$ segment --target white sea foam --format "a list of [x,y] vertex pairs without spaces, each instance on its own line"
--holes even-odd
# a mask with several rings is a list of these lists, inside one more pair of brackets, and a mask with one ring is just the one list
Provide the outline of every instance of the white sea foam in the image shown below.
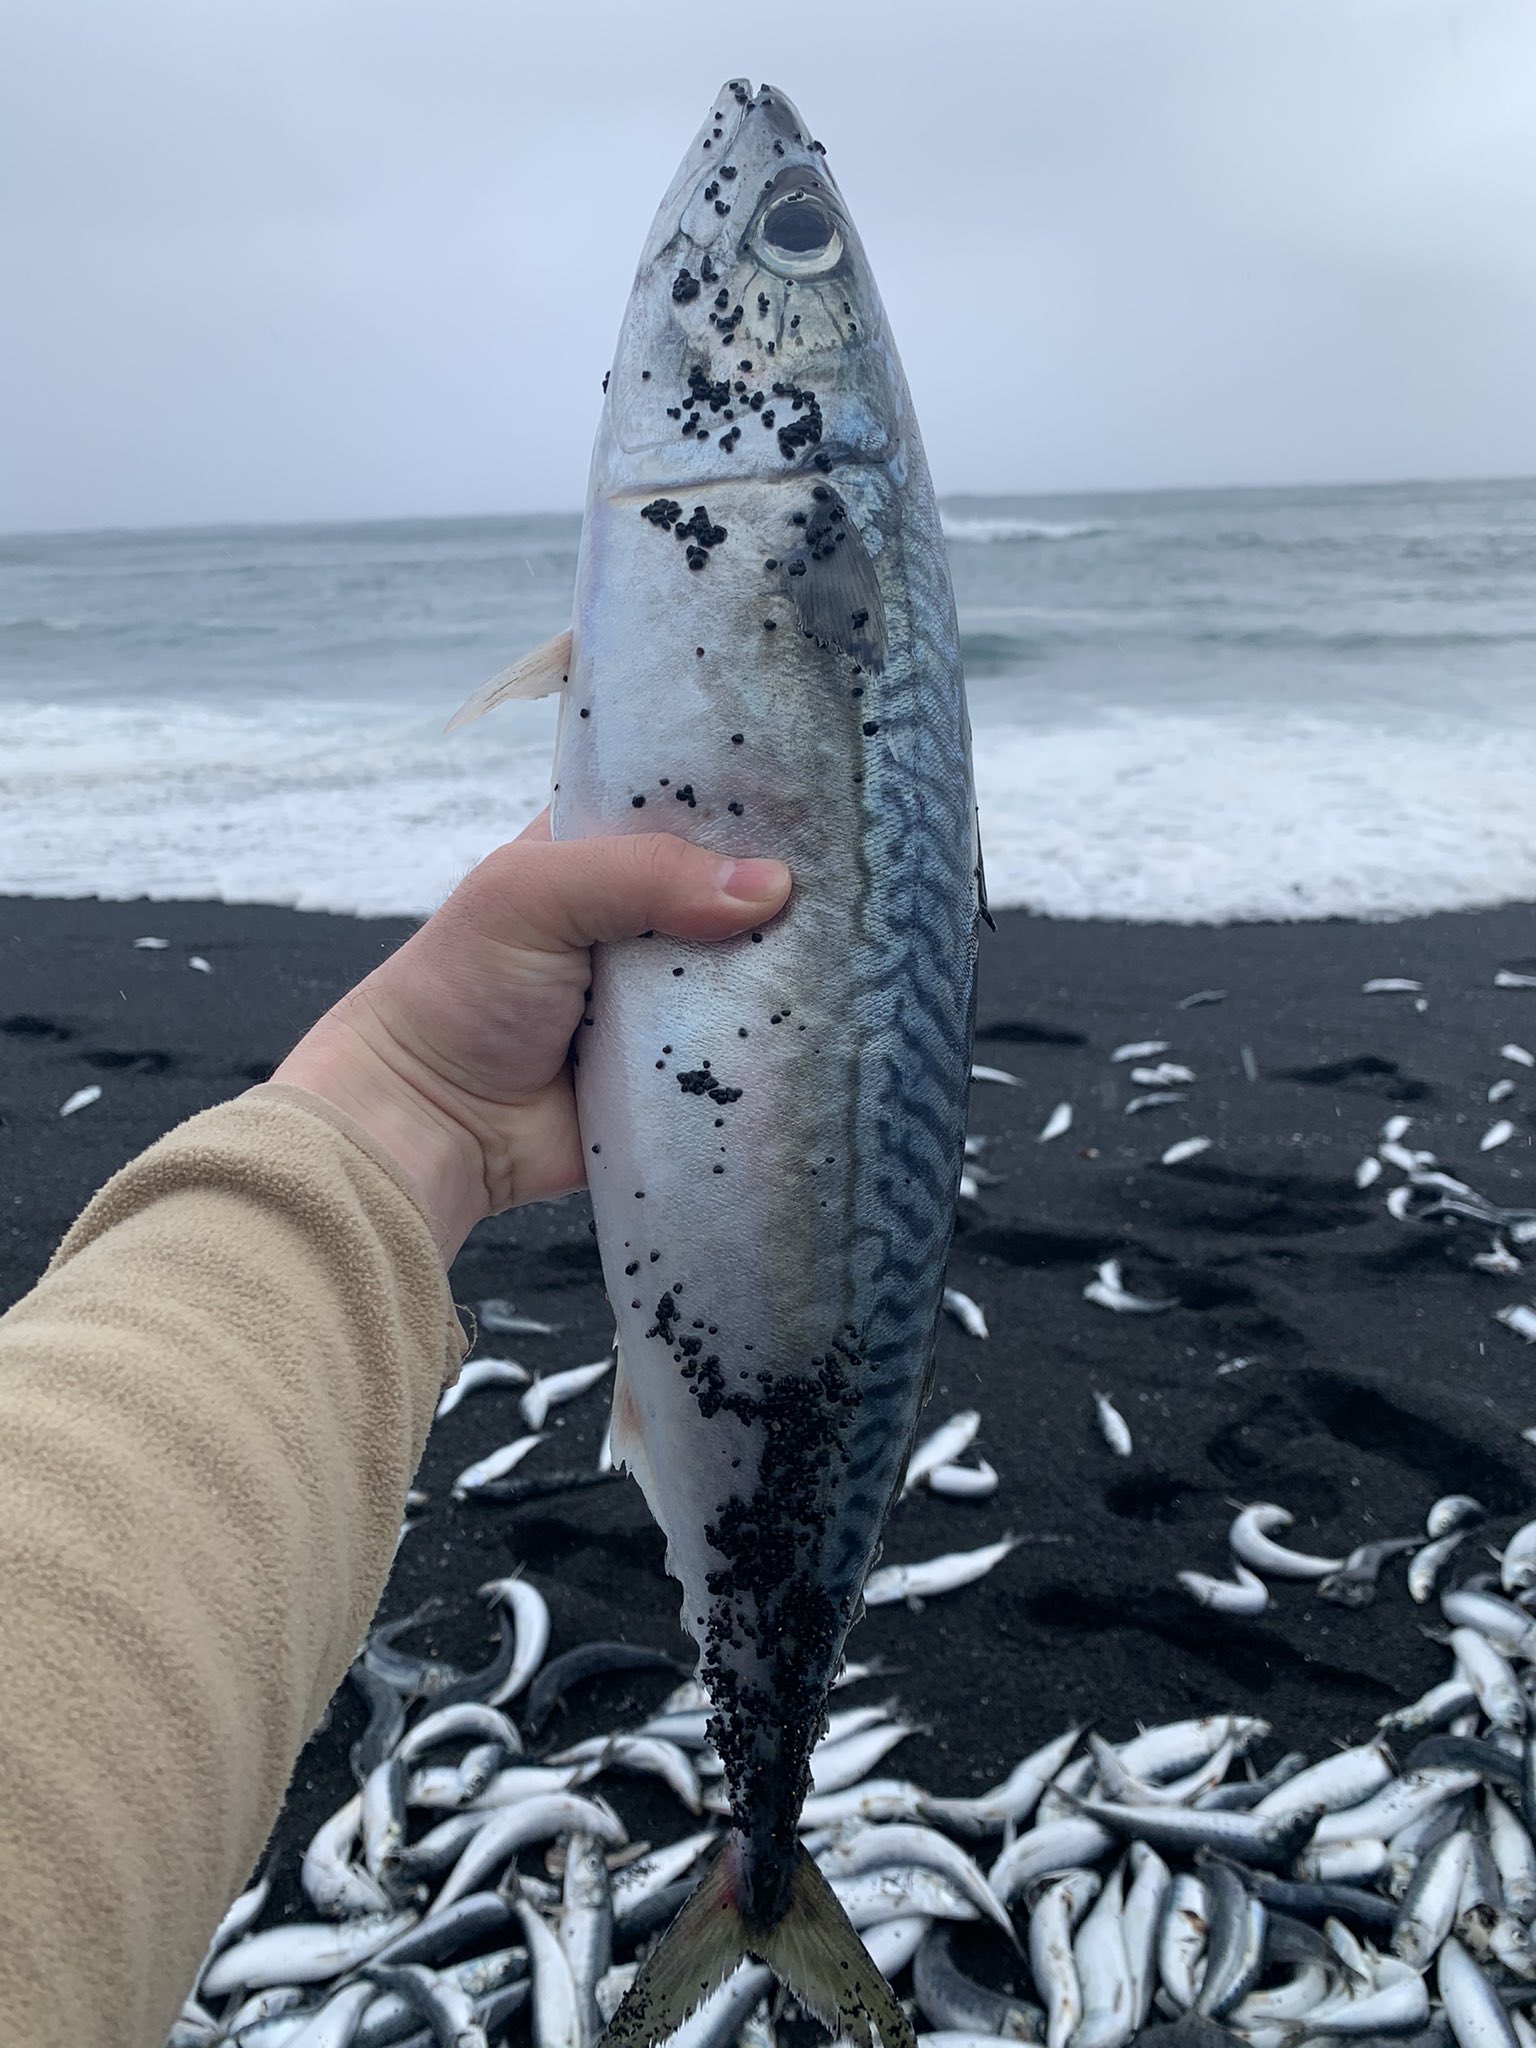
[[[1246,718],[1116,714],[1093,723],[1042,730],[980,722],[975,757],[991,901],[1060,916],[1184,922],[1394,916],[1536,898],[1536,729],[1417,724],[1395,734],[1333,720],[1251,712]],[[430,912],[475,861],[527,823],[547,799],[552,718],[548,706],[520,707],[446,740],[437,719],[315,702],[275,717],[198,707],[171,725],[144,705],[137,712],[40,708],[9,715],[0,778],[0,893],[265,901],[367,914]]]
[[960,543],[1031,542],[1064,541],[1101,535],[1115,530],[1108,522],[1054,522],[1007,516],[972,516],[941,510],[941,523],[946,540]]

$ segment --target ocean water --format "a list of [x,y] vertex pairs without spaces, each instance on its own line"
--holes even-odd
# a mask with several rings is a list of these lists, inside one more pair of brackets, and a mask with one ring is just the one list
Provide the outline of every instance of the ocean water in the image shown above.
[[[1536,483],[1524,481],[947,501],[945,519],[962,625],[991,899],[1059,916],[1196,921],[1391,916],[1536,898]],[[580,526],[575,515],[0,538],[0,893],[265,901],[369,913],[427,913],[476,859],[529,822],[547,795],[554,706],[512,706],[448,738],[443,724],[478,682],[567,623]]]

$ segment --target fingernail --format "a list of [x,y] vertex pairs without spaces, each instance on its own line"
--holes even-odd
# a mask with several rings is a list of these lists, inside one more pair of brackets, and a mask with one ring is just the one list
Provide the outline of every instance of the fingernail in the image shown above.
[[719,885],[723,894],[743,903],[759,903],[777,898],[783,895],[789,883],[789,871],[785,864],[777,860],[755,858],[720,862]]

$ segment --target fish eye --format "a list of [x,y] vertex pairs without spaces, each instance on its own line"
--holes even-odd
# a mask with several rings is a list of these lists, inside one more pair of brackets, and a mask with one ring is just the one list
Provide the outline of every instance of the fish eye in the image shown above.
[[791,255],[807,255],[823,251],[832,239],[834,230],[823,209],[812,200],[799,196],[783,201],[769,212],[763,224],[763,236],[770,247]]
[[771,202],[756,231],[762,257],[776,272],[789,277],[821,275],[832,269],[843,256],[843,239],[834,214],[819,200],[800,189]]

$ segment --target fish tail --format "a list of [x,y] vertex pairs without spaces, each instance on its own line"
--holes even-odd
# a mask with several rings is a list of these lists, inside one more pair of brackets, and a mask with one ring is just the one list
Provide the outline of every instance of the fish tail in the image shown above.
[[748,1958],[764,1963],[797,2000],[837,2037],[855,2041],[863,2048],[916,2048],[914,2030],[819,1869],[803,1848],[796,1844],[785,1909],[767,1929],[751,1927],[744,1912],[747,1844],[735,1830],[726,1839],[608,2024],[598,2048],[649,2048],[673,2034],[702,2000]]

